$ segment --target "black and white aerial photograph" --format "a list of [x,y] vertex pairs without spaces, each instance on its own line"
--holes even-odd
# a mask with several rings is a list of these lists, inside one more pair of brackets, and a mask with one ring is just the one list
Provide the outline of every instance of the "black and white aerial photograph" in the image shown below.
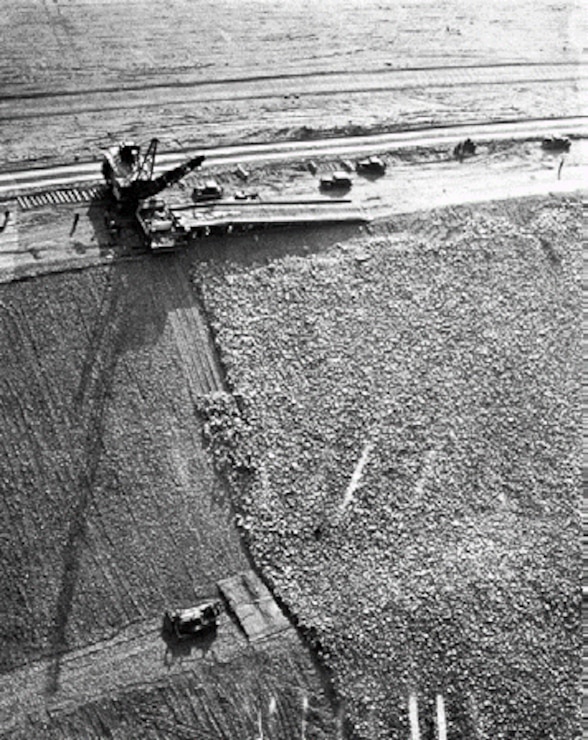
[[588,699],[583,680],[582,601],[588,598],[588,570],[583,582],[582,521],[588,526],[588,507],[582,499],[582,206],[588,182],[588,7],[584,0],[0,0],[0,740],[581,740]]

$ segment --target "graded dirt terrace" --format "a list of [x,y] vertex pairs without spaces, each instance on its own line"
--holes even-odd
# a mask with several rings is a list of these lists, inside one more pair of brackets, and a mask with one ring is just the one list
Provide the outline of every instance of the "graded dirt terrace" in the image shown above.
[[163,6],[154,0],[118,3],[107,0],[54,1],[21,0],[7,5],[0,19],[3,43],[0,53],[0,140],[2,169],[14,169],[18,162],[41,164],[96,159],[99,148],[122,139],[160,137],[168,148],[182,149],[247,141],[261,141],[479,121],[584,114],[581,90],[586,81],[581,49],[587,26],[581,2],[518,1],[515,14],[508,2],[408,0],[393,4],[372,0],[266,3],[253,0],[175,0]]
[[[7,602],[21,605],[3,624],[10,646],[3,653],[5,667],[46,651],[92,639],[95,629],[102,631],[150,615],[194,587],[205,588],[222,572],[222,559],[227,556],[226,568],[235,568],[245,563],[237,538],[222,525],[223,538],[214,544],[209,540],[217,519],[225,523],[231,513],[222,507],[223,493],[200,446],[192,409],[196,396],[222,387],[222,379],[206,341],[207,333],[187,283],[182,284],[180,260],[163,264],[115,265],[74,276],[61,276],[2,288],[2,406],[2,458],[6,495],[2,503],[10,545],[2,551],[10,563],[3,582]],[[39,623],[23,644],[22,633],[35,621]],[[195,503],[204,495],[207,506]]]

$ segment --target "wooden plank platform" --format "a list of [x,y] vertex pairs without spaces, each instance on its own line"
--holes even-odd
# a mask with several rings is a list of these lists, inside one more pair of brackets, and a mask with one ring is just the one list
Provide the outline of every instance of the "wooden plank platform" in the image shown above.
[[270,592],[252,569],[251,570],[218,582],[219,589],[251,642],[260,640],[292,628],[288,619],[283,613]]

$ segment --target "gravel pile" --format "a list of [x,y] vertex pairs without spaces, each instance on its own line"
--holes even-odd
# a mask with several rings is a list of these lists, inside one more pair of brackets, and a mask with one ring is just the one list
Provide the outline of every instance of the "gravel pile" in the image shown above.
[[399,222],[399,231],[383,225],[323,253],[306,257],[284,257],[264,265],[208,264],[199,266],[196,278],[211,320],[229,383],[240,402],[217,399],[204,413],[212,424],[207,439],[224,468],[232,467],[233,491],[252,554],[278,593],[312,637],[322,661],[328,666],[357,737],[374,739],[408,736],[408,694],[417,693],[423,727],[428,723],[435,694],[444,694],[451,738],[579,738],[578,694],[580,634],[579,541],[579,252],[580,203],[553,198],[437,211]]

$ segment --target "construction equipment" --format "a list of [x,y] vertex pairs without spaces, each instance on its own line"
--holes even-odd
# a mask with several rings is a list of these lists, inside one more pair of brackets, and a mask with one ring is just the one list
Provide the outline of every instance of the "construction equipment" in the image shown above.
[[163,252],[188,245],[192,240],[212,235],[234,234],[271,228],[292,228],[296,226],[341,223],[367,223],[370,217],[348,199],[326,200],[267,201],[255,200],[212,201],[183,206],[169,206],[161,197],[142,200],[136,211],[136,218],[146,244],[152,252]]
[[363,173],[375,175],[383,175],[386,170],[386,163],[379,157],[375,156],[371,156],[367,158],[360,160],[357,164],[356,168],[358,173]]
[[203,633],[215,630],[217,626],[217,618],[222,610],[222,603],[218,600],[213,600],[194,607],[172,611],[166,611],[164,617],[164,628],[166,632],[173,635],[176,639],[181,640],[191,638]]
[[571,142],[569,138],[564,136],[554,135],[549,135],[542,140],[542,148],[547,151],[569,151],[571,146]]
[[188,173],[201,165],[205,158],[203,155],[196,156],[156,177],[153,176],[155,160],[159,140],[153,137],[145,154],[141,158],[141,147],[134,142],[124,142],[104,150],[103,155],[102,172],[107,185],[115,200],[130,207],[136,206],[140,200],[154,196],[170,185],[178,181]]

